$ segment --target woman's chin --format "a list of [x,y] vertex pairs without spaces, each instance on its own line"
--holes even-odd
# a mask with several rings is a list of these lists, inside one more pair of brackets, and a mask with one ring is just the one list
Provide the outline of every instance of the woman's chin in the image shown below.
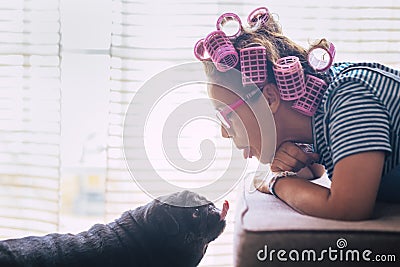
[[261,163],[263,163],[261,157],[260,159],[260,154],[259,153],[255,153],[254,155],[253,153],[253,158],[255,158]]
[[250,150],[249,156],[246,158],[256,159],[262,164],[270,164],[272,161],[271,155],[261,155],[258,151],[251,147]]

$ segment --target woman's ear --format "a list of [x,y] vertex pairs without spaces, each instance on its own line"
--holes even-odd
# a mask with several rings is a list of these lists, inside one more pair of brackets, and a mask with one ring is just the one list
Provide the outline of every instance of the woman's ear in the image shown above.
[[268,103],[272,113],[275,113],[278,109],[280,105],[281,101],[278,89],[276,85],[271,83],[269,83],[265,85],[263,89],[263,94]]

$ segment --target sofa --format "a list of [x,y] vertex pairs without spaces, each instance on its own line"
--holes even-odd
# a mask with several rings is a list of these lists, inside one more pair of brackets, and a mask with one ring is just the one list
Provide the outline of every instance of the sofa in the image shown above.
[[[400,266],[400,204],[377,203],[375,209],[373,218],[369,220],[353,222],[323,219],[300,214],[278,199],[271,195],[254,190],[252,183],[252,176],[250,175],[240,184],[238,205],[235,216],[234,243],[234,263],[236,267],[267,266]],[[325,176],[312,182],[329,187],[330,183],[329,179]]]

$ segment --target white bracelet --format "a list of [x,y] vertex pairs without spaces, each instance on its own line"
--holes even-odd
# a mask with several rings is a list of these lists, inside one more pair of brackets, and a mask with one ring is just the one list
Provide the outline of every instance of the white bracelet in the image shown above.
[[286,171],[282,172],[280,172],[275,174],[271,179],[269,182],[268,187],[270,193],[279,199],[280,199],[278,195],[276,194],[275,189],[275,185],[277,181],[281,178],[285,177],[296,176],[297,174],[296,172]]

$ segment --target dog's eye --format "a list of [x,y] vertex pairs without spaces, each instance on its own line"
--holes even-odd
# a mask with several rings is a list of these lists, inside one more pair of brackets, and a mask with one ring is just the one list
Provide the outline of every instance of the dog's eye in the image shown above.
[[197,207],[193,213],[193,218],[198,218],[200,215],[200,211]]

